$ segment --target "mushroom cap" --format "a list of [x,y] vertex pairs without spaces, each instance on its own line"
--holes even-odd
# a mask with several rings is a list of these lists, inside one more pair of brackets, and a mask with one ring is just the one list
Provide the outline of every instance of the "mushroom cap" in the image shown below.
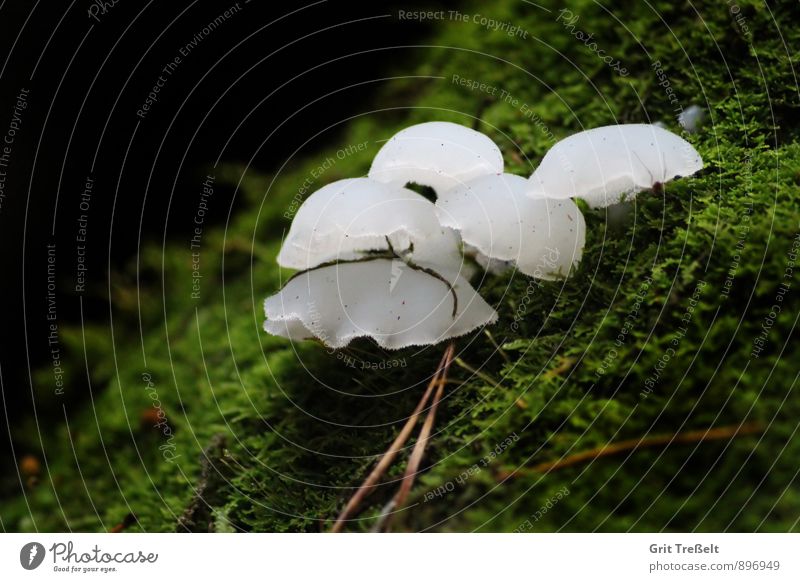
[[640,191],[650,189],[656,184],[693,174],[703,167],[701,156],[686,140],[658,126],[645,124],[625,124],[595,128],[575,134],[558,142],[547,153],[529,180],[529,196],[562,198],[579,197],[585,199],[591,207],[605,207],[631,197]]
[[403,129],[388,140],[375,156],[368,176],[375,180],[400,186],[413,183],[432,187],[439,196],[444,190],[483,175],[503,173],[504,164],[502,154],[498,147],[488,136],[464,126],[448,122],[427,122]]
[[462,277],[456,277],[452,286],[426,271],[413,268],[401,260],[372,259],[321,267],[298,274],[287,283],[281,291],[265,300],[266,320],[263,327],[267,332],[294,340],[316,338],[331,348],[342,348],[355,338],[371,337],[384,349],[398,349],[410,346],[432,345],[451,338],[463,335],[479,327],[496,322],[497,314]]
[[278,263],[287,268],[306,270],[328,262],[361,258],[372,252],[388,251],[390,243],[394,250],[417,263],[455,275],[461,267],[460,241],[457,233],[439,224],[433,204],[424,197],[408,189],[385,184],[366,178],[356,178],[333,182],[316,191],[300,206],[278,256]]
[[580,262],[585,241],[585,221],[579,209],[571,199],[533,198],[526,195],[529,188],[529,180],[510,174],[482,176],[446,191],[436,201],[436,211],[441,224],[459,231],[465,245],[478,251],[476,259],[485,268],[501,269],[504,261],[513,261],[524,274],[543,279],[551,279],[567,276],[572,268]]

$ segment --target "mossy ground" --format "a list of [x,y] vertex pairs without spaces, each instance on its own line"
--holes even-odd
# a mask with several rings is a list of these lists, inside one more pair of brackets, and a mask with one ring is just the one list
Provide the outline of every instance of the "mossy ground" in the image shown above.
[[[367,142],[368,147],[339,159],[329,149],[291,162],[279,176],[260,176],[249,169],[229,167],[218,178],[238,185],[232,223],[203,233],[201,300],[191,300],[191,259],[185,241],[144,248],[140,257],[142,288],[136,293],[136,264],[113,274],[114,324],[69,331],[75,384],[87,382],[78,371],[89,361],[94,398],[68,410],[69,427],[56,411],[39,444],[35,426],[17,426],[16,439],[44,452],[44,478],[15,499],[3,500],[1,518],[6,531],[105,530],[135,514],[130,531],[217,530],[322,531],[394,435],[439,359],[441,348],[385,354],[364,340],[345,353],[364,360],[405,359],[406,367],[362,372],[314,343],[294,344],[263,334],[261,301],[285,279],[274,262],[292,199],[307,177],[317,185],[365,173],[381,141],[402,127],[426,120],[453,120],[485,131],[502,147],[509,171],[528,175],[555,140],[581,129],[617,122],[662,122],[677,132],[675,102],[660,83],[666,80],[683,108],[695,103],[709,109],[708,122],[690,139],[707,162],[702,174],[668,185],[664,197],[644,193],[622,217],[586,210],[588,242],[577,277],[533,286],[522,276],[490,277],[480,287],[502,316],[491,332],[500,352],[485,333],[459,340],[461,365],[457,365],[409,508],[394,521],[397,530],[511,531],[528,525],[535,531],[701,530],[796,531],[800,517],[797,374],[800,355],[794,336],[800,304],[797,270],[789,272],[800,227],[800,108],[793,60],[800,42],[797,4],[740,1],[734,14],[728,2],[595,3],[587,0],[567,4],[582,29],[629,71],[621,76],[558,20],[559,6],[548,4],[549,12],[523,2],[501,2],[460,9],[522,26],[528,39],[490,31],[475,22],[436,21],[414,64],[380,89],[372,113],[346,123],[340,147]],[[733,438],[634,450],[541,473],[522,472],[504,480],[505,473],[614,442],[744,423],[759,430]],[[174,435],[168,441],[144,419],[156,393]],[[366,529],[396,487],[380,488],[354,529]],[[453,82],[453,74],[498,88],[495,96]],[[515,441],[483,468],[480,460],[513,434]],[[51,392],[45,371],[35,382],[43,408]],[[315,179],[312,173],[327,155],[337,159]],[[226,212],[231,200],[216,198],[211,212]],[[757,358],[753,350],[765,324],[769,329]],[[431,501],[429,491],[452,489]],[[460,479],[476,462],[481,470]]]

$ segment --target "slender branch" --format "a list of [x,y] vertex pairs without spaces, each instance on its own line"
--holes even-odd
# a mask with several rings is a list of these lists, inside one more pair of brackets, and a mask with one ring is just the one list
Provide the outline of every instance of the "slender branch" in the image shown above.
[[440,378],[446,362],[448,351],[445,352],[421,399],[400,432],[369,475],[356,492],[350,499],[332,527],[331,532],[335,533],[341,531],[349,517],[354,514],[361,502],[372,492],[375,485],[386,471],[409,437],[418,418],[434,390],[440,383]]
[[511,363],[511,360],[505,351],[498,343],[491,332],[488,329],[484,328],[484,333],[489,339],[492,344],[496,350],[506,363]]
[[454,320],[458,311],[458,297],[454,286],[444,277],[432,269],[418,265],[410,260],[404,262],[411,268],[423,272],[439,280],[444,284],[445,284],[453,298],[453,307],[451,316]]
[[285,288],[288,284],[290,282],[296,278],[307,273],[328,267],[346,264],[368,262],[382,259],[389,260],[395,258],[395,256],[381,252],[381,254],[373,254],[355,259],[341,260],[343,259],[337,259],[321,263],[308,269],[299,271],[291,275],[286,281],[281,289]]
[[451,317],[455,318],[458,306],[458,298],[455,289],[451,283],[434,270],[418,265],[404,255],[413,254],[414,246],[412,241],[409,242],[409,249],[400,253],[395,250],[388,236],[385,237],[390,252],[397,258],[401,260],[408,266],[413,269],[430,275],[444,283],[453,297],[454,303]]
[[501,384],[490,376],[490,375],[475,368],[468,364],[460,358],[455,358],[454,363],[456,364],[473,375],[498,388],[501,387]]
[[547,378],[557,377],[568,371],[573,367],[577,360],[573,357],[561,357],[558,365],[554,368],[545,372],[544,372],[543,376]]
[[405,500],[414,482],[414,478],[417,473],[432,430],[439,404],[443,396],[445,384],[442,380],[446,378],[448,371],[453,359],[454,351],[454,345],[451,343],[448,347],[445,355],[446,359],[434,398],[425,420],[418,439],[412,452],[401,487],[395,497],[396,505],[399,508]]
[[695,430],[675,434],[657,435],[635,439],[625,440],[580,452],[557,460],[540,463],[531,467],[524,467],[514,470],[504,470],[497,473],[497,479],[516,478],[532,474],[547,473],[551,471],[583,463],[597,459],[643,448],[651,448],[665,446],[672,444],[688,444],[719,440],[727,440],[740,436],[757,434],[763,431],[763,427],[759,423],[751,422],[737,425]]
[[445,362],[439,380],[437,390],[410,457],[401,485],[393,499],[386,505],[377,524],[373,527],[373,531],[379,531],[387,529],[391,522],[394,508],[402,507],[413,485],[421,463],[435,420],[438,407],[443,395],[448,371],[452,362],[455,348],[452,341],[445,352]]

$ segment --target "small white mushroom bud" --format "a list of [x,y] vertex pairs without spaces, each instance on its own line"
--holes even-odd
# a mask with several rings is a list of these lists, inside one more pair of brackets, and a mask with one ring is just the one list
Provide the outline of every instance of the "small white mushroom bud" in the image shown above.
[[682,128],[689,133],[697,133],[705,120],[706,112],[703,108],[695,104],[693,104],[682,111],[678,117],[678,121]]
[[457,274],[461,268],[460,239],[454,231],[441,225],[437,220],[433,204],[424,197],[408,189],[385,184],[366,178],[339,180],[323,187],[315,192],[300,206],[278,256],[278,263],[287,268],[306,270],[331,261],[359,259],[374,253],[391,251],[423,266],[427,266],[449,274]]
[[496,322],[497,314],[462,277],[456,276],[451,282],[432,271],[413,267],[399,259],[394,260],[378,258],[325,266],[296,274],[279,293],[266,299],[264,329],[271,334],[296,340],[317,338],[330,348],[342,348],[355,338],[370,337],[384,349],[398,349],[410,346],[432,345],[467,333],[479,327]]
[[490,138],[479,132],[458,124],[447,122],[429,122],[412,126],[402,130],[389,139],[375,156],[368,176],[375,180],[400,186],[412,183],[432,187],[438,195],[450,188],[483,175],[502,173],[504,165],[502,153]]
[[584,198],[591,207],[604,207],[629,199],[642,190],[658,189],[666,182],[676,178],[692,175],[703,167],[703,161],[693,146],[680,137],[656,125],[628,124],[602,127],[581,132],[561,140],[549,150],[531,177],[528,194],[533,197]]
[[437,199],[436,210],[441,224],[459,231],[466,247],[477,249],[476,260],[485,268],[493,271],[502,270],[506,262],[514,262],[522,273],[541,279],[551,279],[567,276],[580,260],[585,242],[585,221],[579,209],[571,199],[533,198],[526,195],[530,183],[525,178],[508,174],[481,177],[446,191]]

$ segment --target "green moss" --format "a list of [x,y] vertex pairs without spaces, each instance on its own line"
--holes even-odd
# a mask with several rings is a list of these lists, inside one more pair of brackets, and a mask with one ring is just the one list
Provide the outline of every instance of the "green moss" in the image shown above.
[[[622,215],[586,211],[589,240],[579,272],[567,282],[534,284],[519,276],[487,278],[481,292],[496,304],[502,320],[490,330],[501,351],[483,334],[459,341],[461,366],[456,366],[410,507],[395,520],[396,529],[513,531],[529,520],[534,530],[797,530],[800,500],[794,489],[798,454],[797,343],[792,340],[800,305],[795,274],[786,272],[800,226],[800,147],[796,143],[800,104],[787,46],[800,42],[797,5],[739,2],[749,35],[720,2],[570,3],[577,29],[595,33],[596,44],[620,61],[630,74],[621,77],[556,19],[559,7],[548,13],[524,3],[503,2],[468,10],[521,25],[530,34],[526,40],[488,31],[473,23],[443,22],[409,73],[442,79],[406,78],[388,82],[375,99],[376,113],[348,124],[341,146],[367,142],[367,149],[338,161],[315,179],[312,172],[331,151],[295,163],[275,179],[230,166],[218,178],[237,185],[245,207],[228,228],[204,233],[202,299],[191,300],[190,254],[184,244],[147,248],[140,258],[145,287],[137,297],[135,264],[115,275],[114,324],[68,335],[78,370],[85,348],[95,388],[93,400],[67,412],[69,427],[59,424],[44,434],[49,477],[22,497],[3,504],[2,523],[8,530],[96,530],[111,527],[133,512],[141,530],[170,531],[182,526],[204,530],[319,531],[334,516],[413,407],[438,358],[438,349],[391,354],[407,365],[389,370],[361,371],[315,344],[292,345],[261,332],[261,301],[286,278],[273,263],[296,189],[308,179],[315,185],[365,173],[382,140],[410,123],[439,119],[475,125],[501,144],[509,170],[527,175],[554,141],[577,130],[615,122],[662,121],[677,132],[676,103],[660,84],[665,78],[683,108],[695,102],[710,110],[707,126],[690,138],[707,162],[700,175],[668,185],[665,197],[644,194]],[[543,473],[526,473],[503,480],[506,473],[616,441],[754,422],[764,431],[731,439],[635,450]],[[173,433],[170,441],[141,418],[153,405],[142,374],[148,373]],[[387,485],[375,493],[355,529],[366,529],[395,488]],[[366,341],[343,353],[358,360],[377,361],[387,356]],[[452,82],[453,74],[499,88],[494,96]],[[519,437],[483,468],[480,461],[512,435]],[[428,494],[454,482],[444,497]],[[665,77],[656,76],[653,61],[660,61]],[[21,426],[17,439],[35,432]],[[790,289],[777,300],[782,281]]]

